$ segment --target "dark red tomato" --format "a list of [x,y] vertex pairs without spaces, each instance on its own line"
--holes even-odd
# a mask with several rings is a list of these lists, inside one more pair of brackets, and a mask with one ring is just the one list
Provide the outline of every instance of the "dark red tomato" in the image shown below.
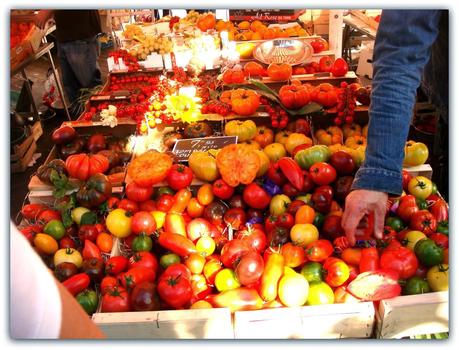
[[337,58],[333,64],[331,71],[332,75],[336,77],[341,77],[345,76],[348,71],[349,68],[347,62],[342,58]]
[[277,225],[278,217],[275,215],[271,215],[267,217],[264,222],[264,226],[267,233],[277,227]]
[[393,240],[395,239],[396,241],[397,237],[397,231],[396,231],[390,226],[384,226],[383,233],[383,237],[382,241],[387,245]]
[[81,225],[79,229],[78,234],[80,241],[83,242],[86,240],[88,240],[92,242],[95,242],[99,233],[99,232],[96,226],[94,225],[88,224],[84,224],[86,225]]
[[430,234],[429,233],[428,238],[432,239],[435,243],[438,246],[444,249],[449,248],[449,240],[448,236],[442,233],[435,232],[437,233]]
[[411,216],[410,223],[410,228],[414,230],[421,231],[428,235],[436,232],[437,228],[437,221],[433,215],[427,210],[419,210]]
[[276,226],[281,227],[283,227],[289,229],[293,227],[295,223],[295,219],[294,216],[287,212],[285,212],[283,213],[277,217],[276,224]]
[[121,287],[115,287],[114,289],[110,290],[104,295],[102,296],[101,307],[101,312],[125,312],[130,311],[129,295],[125,288]]
[[324,279],[327,284],[332,287],[337,287],[343,285],[348,279],[350,275],[349,267],[343,260],[336,258],[328,258],[325,262],[323,266],[325,279]]
[[46,210],[47,208],[45,205],[41,204],[27,204],[26,206],[25,204],[21,210],[21,213],[24,218],[30,220],[36,220],[42,211]]
[[192,170],[188,167],[182,164],[174,164],[169,171],[167,175],[166,180],[169,186],[173,189],[177,191],[184,188],[188,187],[192,182],[193,178],[193,174]]
[[310,174],[312,179],[317,185],[321,186],[328,185],[336,180],[337,175],[336,171],[330,164],[323,162],[320,162],[313,164],[309,170],[309,174]]
[[60,212],[56,210],[47,209],[43,211],[41,211],[38,215],[38,216],[37,220],[42,223],[45,224],[52,220],[61,220],[61,216]]
[[144,201],[139,204],[139,210],[141,211],[145,211],[149,212],[154,211],[157,209],[156,206],[155,201],[150,199],[145,201]]
[[100,286],[101,294],[103,295],[110,291],[110,290],[114,290],[118,285],[118,281],[115,277],[111,276],[105,276],[102,280]]
[[360,272],[361,273],[369,271],[375,271],[379,269],[379,254],[377,248],[373,247],[369,247],[367,248],[363,248],[361,251],[361,256],[359,264],[359,268]]
[[293,216],[295,215],[299,208],[305,204],[303,201],[299,200],[294,200],[290,203],[289,204],[287,210],[287,212]]
[[305,253],[306,251],[306,256],[310,261],[319,262],[325,261],[327,258],[331,256],[334,250],[332,245],[329,240],[320,239],[310,243],[306,246]]
[[138,202],[143,202],[148,200],[153,194],[153,187],[143,187],[139,186],[134,182],[130,182],[132,183],[127,184],[126,189],[125,188],[127,198],[133,201]]
[[126,257],[119,255],[121,256],[115,256],[108,259],[105,266],[105,272],[110,275],[115,276],[127,270],[129,265],[129,261]]
[[426,278],[429,268],[424,266],[420,264],[418,264],[418,267],[415,273],[415,276],[423,278]]
[[267,236],[266,234],[268,245],[268,246],[273,247],[278,247],[283,245],[289,242],[290,237],[289,234],[290,230],[284,227],[275,226],[272,230],[267,231]]
[[352,175],[356,168],[355,163],[352,157],[348,152],[342,151],[338,151],[334,153],[333,153],[330,159],[330,163],[336,170],[339,175]]
[[213,202],[206,206],[204,210],[203,217],[211,222],[212,224],[216,225],[223,224],[223,218],[225,211],[226,213],[227,208],[225,205],[220,202]]
[[333,196],[333,189],[329,186],[318,186],[314,191],[311,197],[311,200],[313,204],[313,208],[317,211],[323,214],[327,214],[330,210],[332,202]]
[[218,179],[213,183],[212,188],[213,194],[217,197],[224,200],[228,199],[232,197],[234,193],[234,188],[230,186],[222,179]]
[[333,244],[335,252],[335,253],[340,254],[342,253],[344,249],[349,248],[350,248],[350,245],[348,240],[346,236],[342,235],[344,236],[340,236],[333,240]]
[[255,225],[249,225],[245,229],[238,231],[236,238],[246,242],[251,248],[259,253],[262,253],[266,247],[267,243],[266,233],[263,230],[263,226],[257,224]]
[[132,214],[137,212],[139,209],[138,204],[130,199],[124,198],[125,199],[121,199],[118,203],[118,208],[124,209],[126,211]]
[[113,210],[117,208],[118,208],[118,204],[120,200],[118,197],[111,196],[107,201],[107,207],[109,210]]
[[406,192],[408,192],[408,185],[409,181],[413,178],[413,175],[407,171],[406,170],[402,170],[402,182],[403,190]]
[[325,219],[322,226],[321,233],[323,236],[331,241],[333,241],[339,237],[345,236],[344,235],[344,231],[341,225],[341,216],[335,215],[328,215]]
[[135,267],[129,269],[129,270],[118,275],[119,280],[121,285],[129,290],[131,290],[139,283],[147,281],[153,283],[156,277],[156,272],[152,269],[144,267]]
[[147,235],[152,235],[156,230],[156,223],[154,218],[150,212],[144,211],[138,211],[133,215],[131,223],[131,229],[133,234],[139,234],[143,233]]
[[264,211],[256,209],[250,208],[247,211],[247,218],[249,223],[255,224],[259,224],[263,223],[264,217]]
[[286,195],[291,198],[293,198],[299,195],[300,193],[290,182],[285,184],[282,187],[282,193]]
[[252,182],[244,188],[243,194],[243,198],[246,203],[251,207],[257,209],[264,209],[269,206],[271,200],[271,196],[260,186],[257,184]]
[[75,248],[76,246],[74,241],[68,236],[64,236],[60,241],[59,239],[59,246],[61,249],[66,248]]
[[227,203],[228,203],[231,208],[240,208],[245,209],[246,207],[246,205],[243,200],[241,195],[237,194],[232,196]]
[[130,305],[134,311],[152,311],[160,309],[160,301],[156,289],[156,285],[151,282],[143,282],[135,286],[130,296]]
[[183,265],[181,264],[173,264],[166,269],[164,273],[160,276],[157,290],[160,297],[166,304],[176,309],[187,307],[190,303],[191,299],[193,295],[190,276],[185,275],[183,271],[177,269],[177,265]]
[[400,278],[405,279],[409,278],[415,275],[416,271],[418,267],[418,260],[415,254],[411,249],[404,247],[399,247],[401,248],[390,250],[384,250],[381,256],[380,263],[382,269],[392,269],[399,272]]
[[238,280],[242,285],[246,286],[255,283],[259,280],[263,273],[264,269],[264,262],[262,256],[258,252],[252,251],[247,253],[240,258],[239,262],[236,262],[235,273]]
[[250,246],[247,241],[244,241],[240,239],[233,239],[225,244],[221,250],[221,262],[228,268],[232,268],[235,261],[253,249]]
[[227,210],[223,218],[224,222],[229,225],[235,230],[239,230],[241,227],[245,225],[246,221],[246,216],[245,211],[241,208],[232,208],[228,210]]
[[269,179],[277,185],[279,186],[283,186],[288,181],[287,179],[281,170],[277,162],[275,163],[271,163],[266,174]]
[[171,209],[174,203],[174,196],[170,194],[161,194],[157,201],[156,205],[158,211],[167,212]]
[[151,269],[157,272],[158,270],[159,265],[156,256],[149,252],[138,252],[134,254],[129,258],[129,268],[142,267]]

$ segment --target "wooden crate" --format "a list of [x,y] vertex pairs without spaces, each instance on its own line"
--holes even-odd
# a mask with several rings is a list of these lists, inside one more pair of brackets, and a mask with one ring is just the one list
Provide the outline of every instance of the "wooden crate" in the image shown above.
[[417,335],[445,332],[449,332],[449,302],[448,291],[407,296],[403,296],[381,301],[376,316],[376,337],[381,339],[396,338],[400,338]]
[[[28,197],[31,204],[37,203],[40,204],[44,204],[49,206],[53,206],[56,200],[54,196],[53,195],[53,191],[51,190],[31,190],[33,191],[29,191]],[[120,194],[124,193],[124,187],[120,186],[115,186],[117,187],[112,187],[112,194]],[[77,189],[76,189],[72,191],[68,191],[66,194],[68,195],[72,193],[77,191]]]
[[349,338],[369,338],[373,331],[375,311],[372,302],[351,304],[338,304],[271,309],[235,312],[234,317],[234,330],[236,339],[326,339]]
[[405,167],[404,170],[408,171],[411,175],[416,176],[423,176],[428,178],[431,179],[433,170],[430,164],[422,164],[422,165],[411,167]]
[[175,310],[142,312],[110,313],[95,313],[92,318],[96,325],[98,325],[108,338],[119,339],[229,339],[234,338],[230,309],[225,308],[211,309]]
[[42,126],[40,121],[36,121],[30,128],[34,139],[36,141],[43,135],[43,131]]
[[37,147],[36,142],[31,134],[20,146],[18,149],[20,153],[16,153],[10,156],[10,169],[11,173],[24,172],[27,168],[32,159]]

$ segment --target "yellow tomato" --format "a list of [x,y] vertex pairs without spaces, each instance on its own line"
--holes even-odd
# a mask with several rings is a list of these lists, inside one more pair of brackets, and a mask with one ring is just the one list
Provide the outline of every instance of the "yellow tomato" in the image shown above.
[[310,138],[303,134],[299,133],[291,133],[287,138],[285,143],[285,147],[288,153],[292,154],[294,149],[298,146],[300,145],[307,144],[310,146],[314,145],[313,144],[313,142]]
[[106,226],[110,233],[116,237],[121,238],[125,238],[131,234],[131,227],[132,217],[128,215],[124,209],[119,208],[114,210],[109,213],[106,219]]
[[165,223],[166,215],[166,213],[161,211],[152,211],[151,214],[155,220],[157,229],[159,229],[163,227]]
[[270,160],[272,162],[276,162],[281,158],[285,156],[286,156],[286,151],[283,145],[280,143],[275,142],[265,147],[263,150]]
[[296,245],[298,245],[304,248],[310,243],[315,241],[319,239],[319,232],[317,228],[312,224],[305,223],[307,224],[295,224],[292,228],[290,232],[290,237],[292,242]]
[[279,131],[279,132],[275,134],[274,142],[279,143],[280,143],[285,146],[287,140],[291,133],[290,131],[282,130],[284,131]]
[[270,163],[270,159],[269,158],[265,152],[261,150],[257,150],[256,149],[255,154],[256,152],[260,159],[260,167],[257,173],[257,177],[261,177],[262,176],[266,173],[269,168]]
[[198,300],[190,306],[190,309],[208,309],[213,308],[211,304],[208,302],[204,300]]
[[301,306],[305,304],[308,298],[309,286],[308,282],[303,275],[296,273],[292,274],[286,274],[280,279],[278,289],[278,296],[281,301],[285,306],[290,307]]
[[414,248],[417,242],[422,239],[426,238],[426,236],[423,232],[414,230],[413,231],[409,231],[405,236],[404,241],[406,243],[406,247],[414,251]]
[[54,265],[57,266],[60,264],[65,262],[72,263],[78,268],[81,268],[83,261],[82,257],[79,251],[73,248],[63,248],[56,251],[53,258]]

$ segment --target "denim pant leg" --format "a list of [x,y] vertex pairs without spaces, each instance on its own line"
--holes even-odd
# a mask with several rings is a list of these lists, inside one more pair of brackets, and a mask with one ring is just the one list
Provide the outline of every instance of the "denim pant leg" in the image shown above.
[[57,46],[58,48],[58,55],[61,73],[61,77],[64,87],[66,96],[68,101],[70,105],[74,103],[78,96],[78,92],[80,88],[80,85],[77,78],[74,73],[71,66],[67,60],[65,46],[64,48],[60,42]]
[[[70,42],[61,43],[62,55],[66,62],[63,74],[68,73],[67,70],[70,69],[72,73],[67,75],[69,80],[68,85],[73,90],[77,86],[77,91],[71,91],[69,98],[73,97],[72,102],[78,97],[78,90],[82,88],[91,88],[100,84],[101,84],[101,75],[98,62],[99,52],[99,45],[97,39],[95,38],[84,40],[78,40]],[[65,85],[65,78],[63,78],[64,82]]]

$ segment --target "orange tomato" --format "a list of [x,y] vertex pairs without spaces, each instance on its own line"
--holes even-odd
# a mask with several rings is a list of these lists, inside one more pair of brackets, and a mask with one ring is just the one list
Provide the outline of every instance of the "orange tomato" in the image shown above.
[[242,89],[238,89],[231,92],[231,104],[233,112],[239,115],[246,116],[254,114],[260,105],[260,99],[259,95],[255,92],[251,90]]
[[102,252],[106,253],[110,253],[112,249],[113,245],[113,236],[107,233],[101,233],[97,236],[96,243],[97,246]]
[[190,309],[208,309],[213,308],[211,304],[208,302],[204,300],[198,300],[190,306]]
[[360,262],[361,258],[361,248],[346,248],[342,251],[341,255],[341,259],[346,263],[350,265],[354,265],[358,266]]
[[205,206],[201,204],[197,198],[191,198],[187,206],[187,212],[191,217],[196,218],[201,217],[204,211],[205,207]]
[[299,246],[297,246],[290,242],[289,242],[285,244],[284,244],[281,249],[281,253],[284,257],[284,261],[285,265],[286,266],[294,268],[299,266],[303,264],[305,261],[305,253],[303,248]]
[[273,80],[280,81],[284,81],[290,79],[292,75],[292,69],[291,65],[284,63],[279,64],[275,63],[271,63],[268,67],[268,76]]
[[208,183],[206,183],[199,188],[197,195],[197,199],[201,205],[205,206],[208,205],[213,202],[214,198],[214,195],[212,189],[212,185]]
[[314,221],[315,215],[315,211],[311,206],[307,205],[302,205],[297,211],[295,215],[295,224],[312,224]]
[[150,187],[155,184],[164,180],[173,164],[173,160],[168,154],[160,152],[154,150],[150,150],[136,158],[129,164],[127,171],[128,175],[138,186],[145,187]]
[[206,260],[201,254],[197,253],[193,253],[189,255],[189,257],[185,259],[185,264],[191,272],[191,273],[200,275],[203,271],[204,266],[206,262]]
[[56,240],[51,236],[47,234],[41,233],[39,233],[35,235],[33,243],[40,253],[41,253],[49,255],[54,254],[58,249],[58,244]]
[[260,126],[257,128],[257,132],[253,140],[254,140],[263,148],[272,143],[273,143],[274,135],[273,131],[269,128],[265,126]]
[[278,143],[280,143],[285,146],[288,139],[288,138],[292,132],[284,130],[282,131],[278,131],[280,132],[276,133],[274,141]]
[[246,30],[250,28],[250,22],[246,21],[243,21],[241,22],[236,26],[240,29],[245,30]]

